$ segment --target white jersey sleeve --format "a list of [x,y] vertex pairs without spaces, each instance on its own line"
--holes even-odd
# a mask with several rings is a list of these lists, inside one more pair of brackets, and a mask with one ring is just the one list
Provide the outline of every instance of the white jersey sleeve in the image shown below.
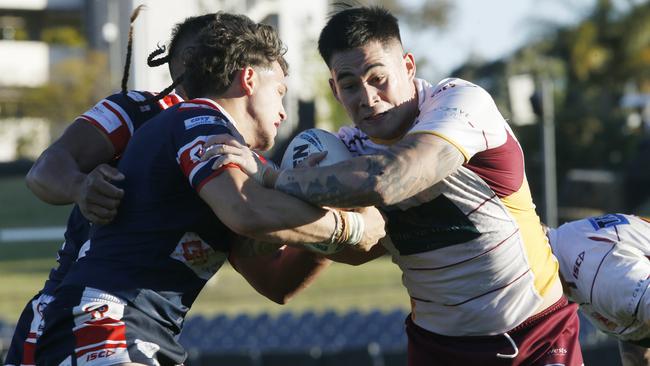
[[408,134],[427,133],[437,135],[457,147],[462,153],[467,161],[477,153],[500,146],[505,143],[509,127],[497,108],[491,96],[482,88],[465,80],[454,78],[449,78],[441,81],[435,88],[423,80],[416,79],[416,86],[418,93],[420,113]]
[[167,95],[156,103],[146,104],[142,105],[139,103],[154,96],[154,94],[138,91],[129,91],[126,93],[117,93],[109,96],[101,100],[90,109],[78,117],[78,119],[84,120],[98,128],[101,132],[107,136],[114,148],[116,157],[121,155],[133,134],[141,126],[147,121],[156,116],[161,111],[182,101],[178,95],[172,94]]
[[570,298],[579,304],[585,316],[600,330],[626,340],[639,340],[650,336],[650,329],[647,325],[650,319],[650,296],[648,289],[650,282],[650,224],[635,216],[618,214],[609,214],[602,216],[571,222],[551,231],[549,236],[553,251],[560,262],[560,270],[566,285],[566,291]]
[[375,154],[379,151],[387,149],[389,146],[378,144],[370,140],[370,138],[358,128],[353,126],[342,126],[336,134],[345,145],[353,156],[370,155]]

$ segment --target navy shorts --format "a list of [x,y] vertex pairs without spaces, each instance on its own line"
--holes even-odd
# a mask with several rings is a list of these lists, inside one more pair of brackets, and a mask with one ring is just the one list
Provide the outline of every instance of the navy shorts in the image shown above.
[[42,331],[43,327],[42,314],[46,306],[52,301],[53,297],[49,295],[39,293],[26,305],[17,323],[8,352],[6,356],[4,365],[21,365],[28,366],[35,365],[34,357],[34,353],[36,342]]
[[45,310],[43,334],[38,339],[35,353],[36,365],[102,366],[130,362],[153,366],[181,365],[187,356],[183,348],[176,340],[176,333],[154,319],[155,315],[151,316],[123,299],[103,291],[87,287],[83,288],[70,286],[57,289],[56,298]]

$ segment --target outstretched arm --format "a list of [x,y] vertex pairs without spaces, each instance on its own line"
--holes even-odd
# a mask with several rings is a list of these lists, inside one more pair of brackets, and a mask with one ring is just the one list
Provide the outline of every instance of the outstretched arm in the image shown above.
[[356,266],[363,264],[380,257],[388,252],[382,244],[382,243],[387,237],[387,236],[380,240],[378,244],[374,246],[367,252],[362,252],[354,250],[347,248],[339,252],[325,256],[329,259],[335,262]]
[[435,135],[423,133],[406,136],[403,140],[379,154],[358,157],[329,166],[310,169],[285,170],[280,173],[275,184],[276,189],[316,205],[348,208],[361,206],[390,205],[404,200],[432,186],[460,167],[464,161],[464,156],[454,145]]
[[[357,157],[333,165],[308,169],[290,169],[277,172],[270,169],[260,170],[252,164],[242,165],[242,169],[251,176],[269,186],[316,205],[347,208],[394,204],[412,196],[430,187],[450,174],[464,163],[465,158],[458,148],[444,139],[433,134],[421,133],[407,136],[400,142],[377,154]],[[251,160],[249,151],[231,139],[214,137],[207,141],[213,148],[202,158],[206,160],[216,155],[222,156],[214,162],[213,168],[217,169],[227,163],[233,162],[237,164]]]
[[[259,241],[271,243],[303,245],[328,242],[338,227],[350,228],[355,224],[351,221],[341,227],[341,219],[331,210],[320,208],[302,201],[276,190],[266,189],[251,179],[239,169],[231,168],[224,170],[217,176],[209,180],[199,191],[199,195],[212,209],[220,220],[237,234],[253,238]],[[353,247],[367,252],[379,239],[385,235],[383,218],[376,208],[366,208],[361,211],[363,226],[361,242]]]
[[[229,260],[232,265],[247,281],[258,292],[278,304],[285,304],[295,295],[309,286],[324,269],[328,267],[331,261],[317,254],[301,248],[285,246],[279,247],[268,244],[259,243],[252,239],[241,237],[237,237],[230,253]],[[268,250],[259,250],[265,246]]]
[[111,181],[123,179],[123,175],[113,168],[105,164],[111,161],[114,155],[114,147],[106,135],[83,119],[78,119],[65,130],[62,136],[43,152],[27,174],[26,181],[28,187],[38,198],[50,204],[61,205],[77,203],[85,217],[96,223],[106,223],[112,219],[123,194],[121,190],[112,185]]
[[260,294],[279,304],[285,304],[294,296],[309,286],[332,261],[353,265],[359,265],[375,259],[385,254],[387,250],[381,245],[375,245],[369,252],[362,252],[348,248],[340,252],[328,256],[324,256],[296,246],[286,246],[259,242],[253,239],[237,236],[234,240],[229,258],[231,264],[247,281]]

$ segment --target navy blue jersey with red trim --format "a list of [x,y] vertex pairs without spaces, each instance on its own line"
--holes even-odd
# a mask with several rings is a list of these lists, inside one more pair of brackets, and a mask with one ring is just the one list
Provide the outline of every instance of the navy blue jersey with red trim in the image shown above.
[[205,283],[226,260],[232,233],[216,216],[208,205],[199,197],[198,192],[203,185],[222,171],[212,171],[211,165],[217,157],[205,162],[200,162],[199,151],[209,135],[227,134],[240,137],[232,123],[216,103],[207,99],[195,99],[170,108],[148,122],[135,133],[121,159],[118,168],[126,177],[121,186],[125,192],[116,217],[110,224],[92,228],[90,241],[81,248],[79,257],[64,280],[63,285],[88,286],[102,290],[136,303],[136,299],[147,298],[147,303],[154,303],[159,316],[169,320],[183,315]]
[[[121,93],[116,93],[103,99],[90,109],[78,117],[89,122],[106,135],[114,147],[114,157],[113,166],[117,163],[133,133],[149,120],[171,106],[179,103],[182,99],[177,94],[169,94],[157,102],[145,105],[139,105],[138,103],[155,95],[144,91],[130,91],[125,94]],[[64,235],[65,240],[57,255],[58,266],[52,269],[41,293],[53,295],[55,289],[64,278],[70,266],[77,258],[80,248],[89,238],[90,223],[81,213],[79,207],[75,205],[69,217]]]
[[79,208],[76,204],[69,216],[64,236],[65,240],[61,248],[57,254],[57,258],[58,266],[51,269],[49,276],[45,283],[42,293],[52,295],[65,276],[73,262],[77,259],[78,252],[84,242],[88,240],[91,223],[83,216]]
[[[93,125],[100,131],[105,134],[114,148],[113,165],[117,163],[131,137],[142,125],[165,109],[182,101],[179,95],[171,94],[154,103],[139,106],[138,102],[154,97],[153,93],[138,91],[130,91],[125,94],[117,93],[103,99],[90,109],[78,117],[77,120],[84,120]],[[75,205],[68,219],[65,235],[65,240],[57,255],[58,266],[52,269],[43,288],[34,298],[39,298],[39,294],[53,295],[56,289],[63,280],[73,263],[77,260],[80,249],[88,241],[91,224],[81,213],[79,207]],[[21,315],[16,327],[14,336],[4,364],[33,364],[33,349],[41,324],[34,321],[31,301]]]

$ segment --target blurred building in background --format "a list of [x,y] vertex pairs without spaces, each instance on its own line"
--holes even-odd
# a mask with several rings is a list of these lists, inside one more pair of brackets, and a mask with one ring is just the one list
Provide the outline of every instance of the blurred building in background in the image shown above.
[[313,127],[315,118],[315,86],[323,84],[315,81],[317,76],[327,71],[317,53],[316,42],[328,10],[328,0],[301,2],[286,0],[188,0],[184,1],[154,0],[0,0],[0,65],[0,117],[0,161],[9,161],[21,158],[35,158],[61,131],[76,116],[108,93],[119,90],[124,66],[130,14],[137,5],[144,4],[147,8],[140,15],[134,26],[133,56],[129,84],[129,89],[160,91],[171,83],[166,66],[152,69],[146,65],[146,58],[156,47],[167,43],[174,25],[190,16],[219,10],[246,14],[254,20],[276,26],[288,50],[286,57],[290,65],[289,89],[285,102],[288,119],[280,130],[277,151],[283,151],[284,142],[300,124],[300,128]]
[[[47,121],[43,118],[29,117],[27,111],[29,107],[22,99],[24,89],[41,86],[49,80],[53,66],[66,57],[79,57],[82,38],[81,34],[82,18],[80,10],[82,0],[0,0],[0,66],[0,140],[0,161],[13,160],[19,156],[35,156],[49,143],[50,135]],[[58,41],[66,36],[70,41],[66,43]]]

